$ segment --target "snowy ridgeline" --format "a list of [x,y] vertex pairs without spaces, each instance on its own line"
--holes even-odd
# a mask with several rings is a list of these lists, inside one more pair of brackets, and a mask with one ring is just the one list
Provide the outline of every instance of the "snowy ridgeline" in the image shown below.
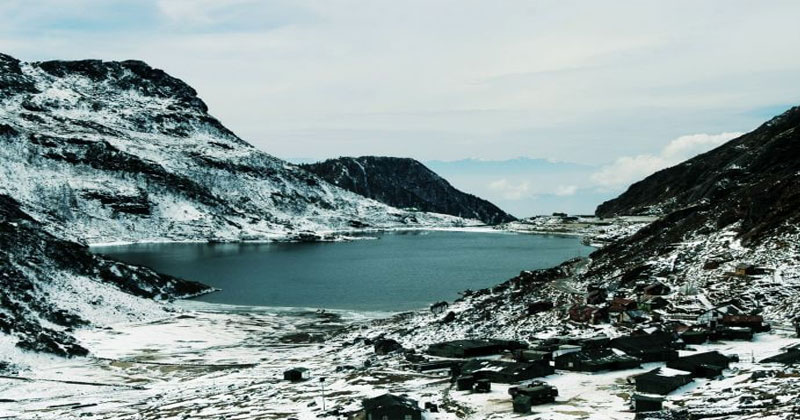
[[399,210],[336,187],[316,176],[258,150],[243,141],[207,113],[207,108],[190,86],[140,62],[103,62],[99,61],[24,63],[0,54],[0,163],[0,193],[8,194],[56,234],[90,243],[167,240],[256,240],[289,239],[311,233],[322,234],[359,228],[378,228],[471,225],[479,222],[443,215]]

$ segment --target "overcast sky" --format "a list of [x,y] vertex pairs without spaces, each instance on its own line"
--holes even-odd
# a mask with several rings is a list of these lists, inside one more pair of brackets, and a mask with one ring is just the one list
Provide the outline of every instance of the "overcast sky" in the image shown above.
[[711,147],[740,132],[746,132],[774,114],[800,102],[800,1],[492,1],[182,0],[2,0],[1,5],[0,50],[24,60],[99,58],[106,59],[141,59],[193,85],[208,104],[212,113],[241,137],[268,152],[283,158],[316,158],[367,154],[409,156],[423,160],[505,159],[523,156],[581,163],[601,167],[587,181],[587,185],[618,186]]

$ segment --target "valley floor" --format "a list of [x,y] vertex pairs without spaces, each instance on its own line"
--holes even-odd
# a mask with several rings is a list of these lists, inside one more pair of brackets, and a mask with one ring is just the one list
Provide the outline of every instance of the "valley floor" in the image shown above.
[[[493,419],[522,417],[513,413],[506,386],[494,384],[491,394],[476,394],[454,391],[446,374],[420,374],[404,368],[405,360],[399,355],[375,356],[372,346],[353,339],[360,336],[373,337],[380,331],[367,322],[387,314],[319,313],[312,310],[284,310],[179,302],[186,310],[159,321],[80,331],[78,337],[95,357],[68,359],[41,357],[31,371],[19,372],[24,379],[0,377],[0,418],[41,419],[90,418],[173,419],[308,419],[321,417],[340,418],[360,407],[360,399],[388,392],[405,393],[423,403],[432,402],[441,406],[441,412],[428,414],[428,419]],[[730,342],[693,346],[698,351],[714,350],[738,355],[741,361],[725,371],[723,380],[697,380],[668,396],[667,408],[684,407],[730,418],[781,418],[790,411],[800,383],[798,372],[782,366],[752,363],[780,352],[780,348],[799,342],[789,331],[779,329],[768,334],[758,334],[753,342]],[[653,362],[640,369],[594,374],[559,371],[543,379],[560,390],[556,403],[535,407],[531,417],[547,419],[622,419],[635,417],[627,401],[634,390],[625,378],[661,365]],[[280,339],[293,332],[328,332],[348,326],[348,331],[322,343],[287,343]],[[308,367],[314,376],[308,382],[292,383],[283,380],[283,370],[298,366]],[[742,398],[751,398],[754,409],[742,409]],[[325,377],[325,412],[319,377]]]

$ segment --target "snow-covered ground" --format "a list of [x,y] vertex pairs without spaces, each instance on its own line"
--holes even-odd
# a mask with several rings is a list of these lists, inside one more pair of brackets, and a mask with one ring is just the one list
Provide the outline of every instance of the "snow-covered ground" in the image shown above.
[[[21,373],[19,379],[0,378],[0,416],[25,419],[106,418],[164,419],[339,418],[360,407],[360,399],[386,392],[405,393],[419,401],[438,403],[441,413],[427,413],[428,419],[487,419],[514,418],[507,385],[493,384],[492,392],[484,395],[454,390],[446,373],[421,374],[408,369],[402,355],[375,356],[373,348],[354,338],[379,333],[369,320],[387,315],[332,312],[322,315],[312,310],[239,307],[184,302],[185,311],[157,321],[116,325],[109,329],[88,329],[78,333],[79,341],[93,352],[93,358],[65,359],[28,355],[33,369]],[[768,381],[758,387],[761,393],[774,392],[774,398],[789,406],[799,381],[795,369],[752,363],[780,352],[782,347],[800,342],[784,331],[757,335],[753,342],[730,342],[693,346],[695,351],[718,350],[741,358],[726,371],[722,380],[698,380],[668,395],[667,407],[701,408],[707,412],[710,397],[715,397],[714,410],[736,410],[755,372],[766,372]],[[628,400],[634,389],[625,379],[662,365],[650,362],[640,369],[592,374],[560,371],[543,379],[560,390],[556,403],[533,407],[536,419],[615,419],[634,418]],[[294,332],[329,333],[347,325],[348,333],[334,334],[324,343],[285,343],[280,338]],[[298,383],[283,381],[282,371],[298,365],[312,370],[312,380]],[[320,378],[324,376],[325,412],[323,406]],[[778,371],[785,378],[775,378]]]

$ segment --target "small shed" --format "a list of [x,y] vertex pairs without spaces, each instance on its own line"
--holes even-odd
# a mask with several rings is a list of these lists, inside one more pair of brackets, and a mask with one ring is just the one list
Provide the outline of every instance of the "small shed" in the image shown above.
[[661,296],[669,294],[671,291],[670,287],[660,282],[654,282],[643,287],[642,290],[643,294],[649,296]]
[[734,327],[720,326],[712,330],[709,335],[709,339],[713,341],[730,340],[739,340],[750,341],[753,337],[753,331],[751,328],[743,327]]
[[634,394],[633,399],[634,400],[635,412],[640,413],[644,412],[648,412],[661,411],[663,407],[664,398],[660,396],[649,395],[639,394]]
[[293,382],[298,382],[306,380],[310,378],[310,372],[307,368],[301,367],[297,367],[288,370],[284,372],[284,379]]
[[377,397],[363,400],[362,405],[366,420],[422,420],[422,411],[415,400],[402,396],[390,394],[385,394]]
[[787,365],[791,365],[800,364],[800,348],[790,348],[785,352],[765,359],[760,362],[763,363],[779,363]]
[[513,412],[520,414],[527,414],[531,412],[532,404],[531,398],[525,395],[518,395],[513,397],[512,403],[513,407]]
[[551,403],[555,401],[555,399],[558,395],[558,389],[544,382],[539,381],[535,381],[527,386],[515,387],[510,388],[508,392],[513,398],[519,395],[523,395],[529,397],[532,405],[537,405]]
[[589,305],[597,305],[604,304],[608,297],[606,288],[599,286],[595,285],[591,285],[587,287],[587,292],[586,303]]
[[471,391],[473,388],[476,381],[474,377],[470,375],[463,375],[456,380],[456,389],[459,391]]
[[432,344],[428,348],[426,353],[433,356],[453,358],[467,358],[499,354],[506,350],[525,349],[529,347],[524,343],[516,341],[508,340],[487,339],[483,340],[479,339],[468,339],[464,340],[457,340]]
[[467,362],[461,369],[464,374],[473,376],[476,380],[481,379],[485,379],[495,383],[505,383],[509,384],[554,374],[555,370],[550,366],[548,361],[544,360],[533,362],[509,362],[497,360],[484,360],[474,359]]
[[608,308],[589,305],[574,305],[569,310],[569,319],[572,321],[582,323],[596,324],[608,322],[609,318]]
[[637,358],[644,362],[651,362],[675,360],[679,357],[678,351],[674,348],[673,344],[674,340],[671,334],[662,332],[648,335],[630,336],[619,337],[611,340],[610,347],[618,349],[629,355]]
[[556,369],[573,371],[592,372],[622,370],[636,368],[640,366],[640,360],[634,357],[609,349],[601,349],[597,350],[588,350],[566,354],[559,356],[554,359]]
[[634,376],[632,379],[635,384],[636,391],[642,393],[651,394],[666,395],[679,388],[692,382],[693,378],[691,373],[667,368],[657,368],[646,373]]
[[537,362],[543,360],[548,361],[552,360],[553,352],[530,350],[518,350],[515,354],[516,360],[523,362]]
[[707,331],[699,329],[692,330],[688,330],[684,332],[680,335],[681,340],[687,344],[701,344],[705,343],[708,339],[709,334]]
[[725,304],[706,310],[700,314],[697,319],[698,323],[711,327],[715,327],[725,315],[738,315],[744,313],[736,304]]
[[732,327],[743,327],[750,328],[755,333],[771,331],[771,327],[769,324],[764,322],[763,316],[759,315],[723,315],[719,323],[722,325]]
[[475,384],[473,390],[477,393],[489,393],[491,390],[491,382],[487,379],[480,379],[475,382]]
[[682,357],[672,361],[668,361],[666,366],[673,369],[690,372],[695,377],[713,378],[720,375],[724,369],[728,368],[731,362],[737,359],[736,357],[730,357],[722,354],[716,351],[711,351]]
[[554,308],[554,302],[543,300],[528,304],[527,311],[528,315],[532,315],[548,311]]
[[735,274],[738,276],[748,276],[757,274],[758,271],[755,265],[744,263],[739,263],[735,268]]
[[620,297],[615,297],[611,302],[609,306],[608,311],[613,314],[615,313],[618,314],[627,311],[639,309],[638,308],[637,302],[631,299],[624,298]]

